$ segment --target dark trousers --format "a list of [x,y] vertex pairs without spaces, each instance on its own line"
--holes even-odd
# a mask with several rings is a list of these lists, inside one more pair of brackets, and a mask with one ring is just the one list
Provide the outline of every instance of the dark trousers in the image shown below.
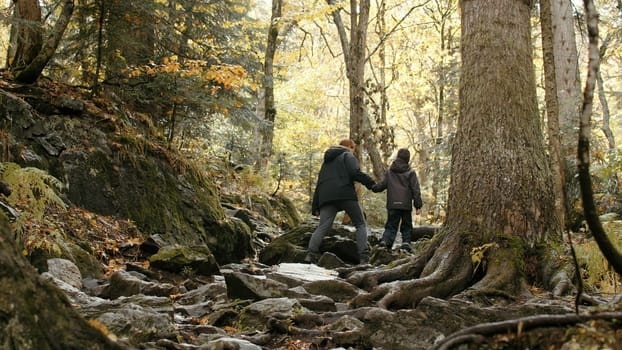
[[412,220],[412,210],[388,209],[388,214],[384,232],[381,240],[390,248],[394,242],[398,231],[402,232],[402,242],[405,244],[411,244],[412,228],[413,225]]
[[353,200],[349,201],[343,201],[326,204],[320,208],[320,221],[318,226],[312,235],[308,245],[308,251],[313,254],[319,254],[319,249],[325,235],[332,226],[337,213],[340,211],[344,211],[349,215],[356,230],[356,240],[359,257],[362,259],[366,259],[368,255],[367,234],[367,227],[363,212],[358,201]]

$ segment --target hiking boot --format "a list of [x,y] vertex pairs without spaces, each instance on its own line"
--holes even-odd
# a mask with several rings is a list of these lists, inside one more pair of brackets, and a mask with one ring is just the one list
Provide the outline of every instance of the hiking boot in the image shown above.
[[369,256],[367,255],[361,255],[359,259],[359,265],[365,265],[369,264]]
[[389,244],[383,241],[380,241],[379,246],[381,248],[383,248],[389,251],[391,251],[392,247],[392,244]]
[[410,244],[406,243],[404,243],[400,246],[400,250],[410,253],[412,252],[412,250],[410,246]]
[[317,264],[317,263],[319,259],[319,254],[308,252],[304,260],[304,262],[312,264]]

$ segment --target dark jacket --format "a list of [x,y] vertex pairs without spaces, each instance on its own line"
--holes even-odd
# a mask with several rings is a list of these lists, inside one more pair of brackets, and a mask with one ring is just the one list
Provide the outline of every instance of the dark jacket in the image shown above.
[[415,170],[411,168],[407,162],[397,157],[393,162],[381,181],[372,187],[372,191],[377,192],[381,192],[387,188],[387,201],[386,205],[387,209],[391,209],[412,210],[413,205],[417,209],[422,208],[422,203],[419,184]]
[[347,148],[340,146],[332,146],[325,152],[323,163],[319,172],[312,204],[312,213],[317,213],[322,206],[328,203],[340,201],[353,200],[358,200],[354,185],[355,181],[362,183],[369,189],[376,183],[368,174],[362,172],[356,158]]

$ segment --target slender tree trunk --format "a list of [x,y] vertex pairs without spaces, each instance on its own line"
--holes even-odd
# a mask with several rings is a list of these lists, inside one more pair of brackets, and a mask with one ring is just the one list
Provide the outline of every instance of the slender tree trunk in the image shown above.
[[271,19],[266,46],[264,62],[263,97],[263,108],[258,110],[263,114],[259,115],[260,123],[258,128],[260,136],[259,141],[259,158],[256,164],[258,170],[263,169],[267,166],[268,160],[272,153],[272,147],[274,132],[274,124],[276,116],[276,110],[274,96],[274,59],[277,47],[280,24],[282,21],[282,0],[272,0],[272,6]]
[[584,5],[586,14],[587,30],[589,39],[588,54],[589,59],[588,68],[588,74],[586,78],[586,86],[582,105],[579,130],[578,150],[577,154],[578,174],[581,187],[581,192],[586,220],[601,251],[612,268],[620,275],[622,275],[622,255],[611,241],[602,227],[594,201],[590,173],[590,151],[591,119],[593,100],[593,96],[600,64],[599,59],[600,57],[598,45],[598,15],[592,0],[585,0]]
[[[340,14],[341,8],[332,12],[332,16],[338,32],[344,57],[344,61],[349,85],[350,116],[349,131],[350,137],[357,145],[355,153],[360,160],[361,148],[361,142],[364,135],[364,119],[367,113],[364,101],[365,94],[364,85],[365,61],[366,61],[365,48],[369,16],[370,4],[369,0],[350,0],[350,33],[349,38]],[[335,0],[327,0],[328,5],[335,5]]]
[[[445,147],[443,141],[445,134],[444,128],[447,123],[446,118],[446,99],[445,92],[448,80],[449,71],[446,61],[446,55],[442,54],[437,69],[438,75],[436,79],[438,81],[437,90],[437,101],[436,110],[437,114],[436,123],[436,135],[432,135],[435,140],[432,147],[431,162],[432,172],[432,190],[434,202],[432,204],[434,219],[439,220],[441,216],[441,211],[444,201],[439,196],[444,185],[444,178],[441,163],[446,154]],[[451,2],[439,1],[435,1],[434,4],[436,8],[429,16],[433,20],[438,32],[441,52],[445,53],[450,49],[451,43],[452,31],[449,25],[449,20],[451,15],[455,9]]]
[[386,169],[384,165],[385,163],[382,156],[379,151],[379,148],[375,139],[373,136],[371,123],[367,115],[363,118],[363,134],[362,132],[363,145],[369,157],[372,167],[372,171],[375,177],[379,179],[382,177]]
[[[596,79],[599,102],[602,110],[602,124],[601,129],[607,141],[609,153],[614,153],[616,150],[615,136],[610,126],[610,111],[605,91],[604,82],[600,68],[596,74]],[[615,170],[614,176],[610,177],[607,183],[608,190],[609,192],[617,195],[619,191],[620,179],[620,172]],[[605,59],[608,46],[608,42],[603,42],[599,50],[600,62],[601,62]]]
[[[382,158],[380,164],[388,164],[389,159],[395,148],[393,128],[388,126],[387,119],[388,105],[389,103],[387,95],[388,86],[386,74],[387,69],[386,54],[386,39],[387,34],[386,21],[386,0],[381,0],[378,6],[377,21],[377,34],[380,39],[378,50],[378,55],[379,65],[378,72],[379,78],[377,83],[378,85],[377,89],[380,95],[379,106],[376,118],[376,124],[381,134],[379,147],[374,146],[374,148],[380,148]],[[369,131],[371,134],[371,125]]]
[[604,83],[600,69],[597,76],[598,95],[600,104],[602,109],[603,119],[601,129],[607,140],[609,151],[614,151],[616,147],[615,137],[611,129],[610,124],[610,112],[607,100],[604,89]]
[[350,42],[348,58],[350,64],[346,64],[349,81],[350,111],[350,138],[357,143],[356,153],[360,155],[362,151],[360,147],[364,130],[364,119],[367,114],[367,109],[364,101],[365,95],[364,89],[365,77],[365,67],[366,57],[365,53],[370,4],[369,0],[350,0]]
[[102,53],[104,44],[103,41],[104,26],[106,22],[105,19],[107,15],[105,4],[107,0],[99,0],[99,13],[98,24],[97,48],[95,80],[93,86],[92,90],[94,95],[97,95],[99,92],[99,81],[102,63],[103,58]]
[[551,18],[553,33],[553,45],[555,65],[555,74],[559,112],[561,151],[560,159],[565,181],[564,191],[565,219],[566,227],[578,221],[580,213],[576,211],[575,206],[580,196],[577,178],[576,153],[577,153],[576,130],[579,120],[581,105],[581,90],[578,65],[578,55],[575,38],[572,2],[568,0],[551,0]]
[[557,79],[557,70],[555,65],[559,60],[555,60],[554,37],[551,2],[560,0],[541,0],[540,4],[541,12],[540,10],[542,38],[543,55],[545,78],[545,95],[549,153],[555,199],[555,205],[557,216],[562,226],[565,225],[565,215],[566,211],[565,200],[565,175],[564,166],[565,162],[563,157],[561,141],[560,128]]

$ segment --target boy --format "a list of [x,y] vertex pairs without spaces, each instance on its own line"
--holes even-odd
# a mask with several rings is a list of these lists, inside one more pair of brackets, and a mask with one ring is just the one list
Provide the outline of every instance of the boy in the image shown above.
[[373,192],[381,192],[387,188],[387,219],[384,232],[380,244],[390,251],[392,247],[399,229],[402,234],[402,248],[410,252],[410,246],[412,231],[412,207],[414,206],[416,210],[416,214],[419,215],[422,204],[418,179],[415,170],[409,166],[410,154],[409,150],[403,147],[397,151],[397,157],[386,172],[382,180],[371,188]]

